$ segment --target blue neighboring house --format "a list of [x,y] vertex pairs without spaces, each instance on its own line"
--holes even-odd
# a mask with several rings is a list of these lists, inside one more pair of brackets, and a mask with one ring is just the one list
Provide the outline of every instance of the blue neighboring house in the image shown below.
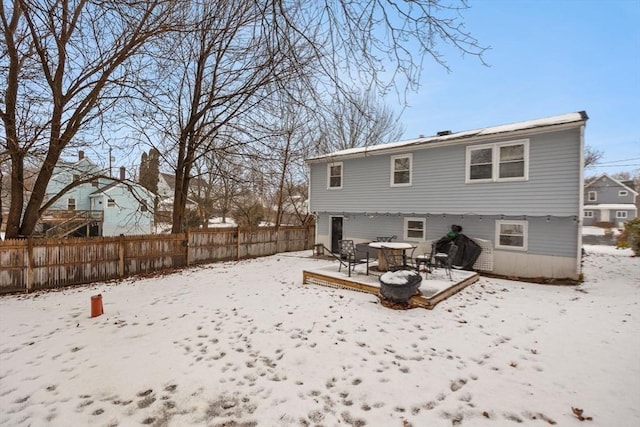
[[120,234],[131,235],[151,234],[153,230],[153,214],[155,195],[137,183],[126,180],[124,168],[120,168],[120,179],[110,178],[106,172],[91,161],[80,150],[78,161],[74,163],[60,162],[55,168],[46,192],[47,201],[75,182],[86,181],[71,187],[47,209],[41,219],[42,230],[48,237],[62,237],[70,235],[115,236]]
[[309,208],[316,218],[316,241],[336,252],[339,239],[353,239],[356,243],[376,240],[378,236],[398,236],[398,240],[414,242],[418,245],[417,253],[429,252],[430,243],[445,235],[454,224],[462,226],[464,234],[481,242],[485,253],[491,256],[490,262],[475,268],[499,275],[535,279],[579,279],[581,272],[584,129],[588,118],[585,112],[577,112],[552,117],[455,133],[448,131],[439,132],[436,136],[345,150],[307,159],[310,175]]
[[638,216],[638,210],[636,204],[636,200],[639,194],[630,185],[617,180],[605,174],[604,174],[586,183],[584,191],[584,206],[583,219],[584,225],[589,226],[599,223],[612,223],[618,228],[624,228],[624,223]]

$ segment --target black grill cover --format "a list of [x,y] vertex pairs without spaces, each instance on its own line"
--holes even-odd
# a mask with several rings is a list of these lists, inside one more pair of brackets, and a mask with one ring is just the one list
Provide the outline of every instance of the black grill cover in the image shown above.
[[444,236],[436,242],[436,251],[441,252],[447,252],[449,242],[453,241],[457,245],[458,249],[452,261],[452,265],[465,270],[473,270],[473,266],[482,252],[482,248],[474,241],[465,235],[461,233],[454,237]]

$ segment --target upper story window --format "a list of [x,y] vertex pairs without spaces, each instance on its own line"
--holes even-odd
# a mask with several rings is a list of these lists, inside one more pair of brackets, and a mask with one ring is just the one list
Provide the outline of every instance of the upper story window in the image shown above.
[[628,191],[624,190],[619,190],[618,195],[618,196],[623,197],[627,196],[628,195]]
[[404,218],[404,240],[425,240],[426,220],[422,218]]
[[99,186],[99,181],[96,179],[92,180],[91,183],[92,187],[98,188]]
[[69,210],[76,210],[76,202],[75,198],[70,198],[68,199],[67,208]]
[[466,182],[488,182],[511,181],[520,181],[528,179],[528,162],[529,158],[528,151],[529,140],[519,140],[502,143],[498,143],[472,146],[467,146],[466,157]]
[[391,186],[411,186],[412,170],[412,154],[407,154],[405,155],[399,155],[391,157]]
[[147,204],[145,202],[141,202],[140,205],[140,211],[143,212],[147,212],[148,210]]
[[522,250],[527,250],[528,232],[528,221],[497,220],[496,223],[496,248]]
[[597,192],[595,191],[589,191],[588,194],[588,201],[597,201]]
[[328,164],[327,169],[328,183],[327,185],[329,189],[341,189],[343,184],[343,162],[338,162],[336,163],[332,163]]
[[73,182],[76,182],[80,180],[80,175],[78,174],[73,174]]
[[114,199],[109,198],[107,202],[107,207],[115,207],[116,205],[116,203]]

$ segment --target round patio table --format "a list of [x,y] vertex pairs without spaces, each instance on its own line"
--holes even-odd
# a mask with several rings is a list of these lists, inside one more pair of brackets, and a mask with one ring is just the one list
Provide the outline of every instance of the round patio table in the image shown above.
[[388,269],[387,263],[383,251],[384,249],[388,249],[398,253],[404,253],[407,249],[411,249],[417,247],[417,245],[412,243],[402,242],[371,242],[368,246],[372,248],[378,249],[378,271],[387,271]]

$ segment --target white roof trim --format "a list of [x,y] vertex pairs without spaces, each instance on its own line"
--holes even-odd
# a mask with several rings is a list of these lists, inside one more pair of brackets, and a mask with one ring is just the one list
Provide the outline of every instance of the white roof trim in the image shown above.
[[611,209],[628,210],[637,210],[636,205],[632,204],[595,204],[593,205],[584,205],[584,210],[607,210]]

